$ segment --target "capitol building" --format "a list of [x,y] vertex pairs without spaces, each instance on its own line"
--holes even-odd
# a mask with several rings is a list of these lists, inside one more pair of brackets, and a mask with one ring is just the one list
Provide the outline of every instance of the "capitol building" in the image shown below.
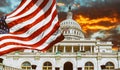
[[67,13],[67,18],[61,22],[60,26],[63,33],[65,37],[66,38],[62,41],[56,44],[47,51],[46,52],[42,52],[35,50],[28,50],[28,49],[20,51],[13,52],[9,54],[2,56],[0,56],[0,70],[114,70],[118,68],[120,68],[120,52],[113,51],[112,48],[113,45],[112,42],[103,42],[99,40],[91,38],[85,38],[84,32],[83,32],[81,27],[76,21],[72,19],[72,13],[70,12]]

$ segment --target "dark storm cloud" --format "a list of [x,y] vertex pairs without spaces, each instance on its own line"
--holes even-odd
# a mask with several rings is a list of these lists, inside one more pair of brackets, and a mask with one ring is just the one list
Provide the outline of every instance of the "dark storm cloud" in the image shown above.
[[6,14],[11,12],[12,11],[19,5],[21,0],[1,0],[0,5],[0,16],[2,16]]
[[6,0],[1,0],[0,2],[0,6],[4,6],[8,5],[6,2]]
[[106,38],[103,39],[103,41],[112,41],[114,45],[113,46],[115,47],[119,45],[120,45],[120,25],[118,26],[114,29],[107,31],[105,32],[111,34],[111,35],[106,37]]
[[[0,7],[4,7],[8,5],[9,4],[5,2],[7,1],[3,0],[1,1],[0,2]],[[3,13],[0,9],[0,15],[1,17],[4,13],[4,11]]]
[[58,16],[60,22],[64,20],[64,18],[65,20],[67,16],[66,12],[60,12],[59,11]]
[[81,15],[87,16],[91,18],[95,18],[107,16],[110,17],[118,17],[119,19],[120,15],[120,8],[119,4],[120,6],[120,1],[118,2],[107,2],[103,4],[99,3],[100,4],[95,3],[91,6],[93,7],[80,7],[80,8],[73,11],[76,15],[79,14],[83,14]]

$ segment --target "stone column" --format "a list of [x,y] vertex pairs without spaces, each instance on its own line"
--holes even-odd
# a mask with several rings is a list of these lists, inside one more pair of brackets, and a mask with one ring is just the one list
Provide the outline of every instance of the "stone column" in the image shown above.
[[54,54],[55,50],[55,46],[53,46],[52,51]]
[[66,51],[66,46],[64,46],[64,54]]
[[73,54],[74,51],[74,46],[72,44],[72,49],[71,50]]
[[56,52],[58,52],[58,46],[56,46]]
[[120,52],[118,50],[118,68],[120,68]]
[[84,44],[82,48],[83,50],[84,52],[85,50]]
[[103,67],[104,69],[104,64],[102,67],[100,63],[101,61],[102,56],[99,52],[97,55],[97,70],[102,70]]

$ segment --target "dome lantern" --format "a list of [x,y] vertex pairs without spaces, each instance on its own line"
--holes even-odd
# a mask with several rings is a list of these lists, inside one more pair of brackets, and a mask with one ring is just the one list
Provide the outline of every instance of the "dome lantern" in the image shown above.
[[67,14],[67,19],[72,19],[73,13],[72,15],[71,8],[70,6],[69,8],[69,12]]

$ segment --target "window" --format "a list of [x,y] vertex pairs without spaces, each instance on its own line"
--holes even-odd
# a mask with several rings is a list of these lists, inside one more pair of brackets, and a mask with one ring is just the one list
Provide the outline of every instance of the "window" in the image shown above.
[[78,70],[82,70],[82,67],[79,67]]
[[106,70],[113,70],[114,68],[114,64],[111,62],[107,62],[106,65]]
[[21,66],[23,70],[31,70],[32,68],[31,69],[31,64],[29,62],[25,62],[21,64],[23,65]]
[[43,65],[43,70],[52,70],[52,64],[49,62],[45,62]]
[[74,52],[78,52],[79,51],[79,47],[78,46],[74,46]]
[[76,34],[76,31],[74,31],[74,34]]
[[0,63],[3,63],[3,59],[1,57],[0,59]]
[[93,63],[89,62],[88,61],[85,65],[84,70],[94,70],[94,66]]
[[64,47],[63,46],[59,46],[58,49],[58,51],[63,52]]
[[60,70],[60,68],[58,67],[56,67],[55,70]]

